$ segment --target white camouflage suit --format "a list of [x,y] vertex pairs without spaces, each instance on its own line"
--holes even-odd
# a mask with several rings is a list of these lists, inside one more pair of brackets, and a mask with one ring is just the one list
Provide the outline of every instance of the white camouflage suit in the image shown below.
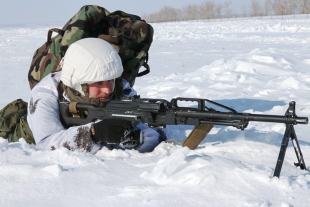
[[[34,137],[37,149],[46,150],[53,150],[59,148],[64,147],[70,150],[84,150],[92,153],[96,153],[100,149],[100,145],[93,142],[91,138],[90,128],[93,123],[89,123],[84,125],[65,128],[60,121],[59,108],[59,96],[57,88],[64,75],[60,75],[65,71],[63,67],[62,72],[56,72],[48,75],[44,78],[32,89],[28,103],[28,111],[27,120]],[[159,143],[159,133],[155,130],[143,124],[138,124],[137,128],[141,129],[143,137],[143,143],[135,149],[140,152],[151,152]],[[123,82],[124,89],[131,89],[129,96],[137,94],[136,93],[125,80]],[[82,43],[86,41],[87,48],[91,45],[87,37],[81,41]],[[74,43],[70,46],[64,58],[65,58],[73,45],[79,45]],[[83,51],[83,59],[85,56],[85,51]],[[79,60],[79,58],[74,58],[74,61]],[[81,63],[76,63],[78,68]],[[93,45],[99,45],[96,41]],[[95,49],[91,48],[92,52]]]

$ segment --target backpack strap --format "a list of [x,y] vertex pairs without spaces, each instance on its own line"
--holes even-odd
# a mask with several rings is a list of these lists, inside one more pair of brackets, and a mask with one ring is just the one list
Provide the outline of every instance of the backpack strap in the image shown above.
[[147,61],[143,63],[143,65],[145,68],[145,70],[141,72],[140,71],[137,75],[137,77],[139,77],[143,76],[149,73],[150,71],[150,67],[147,62]]
[[109,14],[109,16],[112,16],[117,15],[123,17],[128,17],[132,20],[138,20],[146,22],[140,18],[142,17],[140,17],[136,15],[131,14],[118,10],[116,11],[115,11]]
[[101,34],[97,37],[99,38],[106,41],[110,43],[119,44],[119,37],[115,36],[108,35],[102,34]]
[[140,77],[145,75],[149,73],[150,71],[150,66],[148,64],[148,59],[149,57],[148,52],[150,47],[153,40],[153,34],[154,32],[152,27],[148,24],[148,35],[146,39],[146,45],[142,48],[142,51],[146,52],[145,53],[145,58],[142,65],[144,66],[146,70],[139,73],[138,73],[137,77]]
[[63,30],[56,28],[51,28],[53,29],[49,29],[48,32],[47,37],[47,41],[50,42],[51,41],[52,33],[54,32],[59,34],[62,35],[64,34],[64,30]]

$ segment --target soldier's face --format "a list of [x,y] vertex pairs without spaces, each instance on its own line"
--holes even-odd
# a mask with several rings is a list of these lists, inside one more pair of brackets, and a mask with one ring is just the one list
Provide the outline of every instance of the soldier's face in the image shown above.
[[92,98],[98,98],[102,100],[106,100],[108,99],[110,94],[114,91],[115,84],[115,80],[113,78],[113,80],[97,82],[92,84],[88,84],[89,96]]

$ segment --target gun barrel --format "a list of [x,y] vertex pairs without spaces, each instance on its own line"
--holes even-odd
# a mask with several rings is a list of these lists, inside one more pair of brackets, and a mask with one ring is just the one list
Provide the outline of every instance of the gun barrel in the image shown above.
[[288,116],[270,115],[250,114],[246,113],[237,113],[215,112],[199,112],[193,113],[192,111],[188,112],[184,111],[180,111],[175,114],[180,117],[197,118],[204,120],[228,120],[232,121],[235,120],[246,121],[267,122],[271,122],[289,124],[308,124],[308,118],[306,117],[290,117]]
[[308,124],[308,117],[293,117],[285,116],[269,115],[265,115],[251,114],[248,119],[249,121],[266,122],[274,122],[288,124]]

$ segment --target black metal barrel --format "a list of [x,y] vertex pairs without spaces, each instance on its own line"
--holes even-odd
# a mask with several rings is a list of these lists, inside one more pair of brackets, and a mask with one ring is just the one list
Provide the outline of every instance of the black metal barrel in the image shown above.
[[189,111],[177,111],[175,116],[178,116],[190,118],[198,118],[204,120],[235,120],[246,121],[267,122],[281,123],[288,124],[308,124],[308,117],[290,117],[288,116],[270,115],[253,114],[247,113],[237,113],[215,112],[203,112],[195,111],[197,112]]

